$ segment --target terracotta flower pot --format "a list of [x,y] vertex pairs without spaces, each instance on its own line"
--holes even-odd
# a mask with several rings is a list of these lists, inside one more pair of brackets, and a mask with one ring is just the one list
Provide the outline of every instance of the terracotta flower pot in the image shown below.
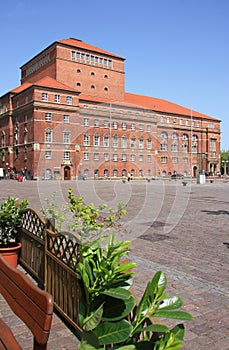
[[16,268],[17,267],[19,254],[21,247],[21,243],[11,243],[13,244],[9,247],[3,247],[5,248],[0,247],[0,253],[12,266]]

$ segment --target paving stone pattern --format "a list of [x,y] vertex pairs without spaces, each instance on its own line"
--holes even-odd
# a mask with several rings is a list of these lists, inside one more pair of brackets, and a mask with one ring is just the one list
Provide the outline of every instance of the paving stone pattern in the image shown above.
[[[78,183],[65,181],[61,183],[43,181],[38,184],[34,182],[17,183],[13,181],[0,181],[0,198],[11,195],[29,199],[32,206],[39,210],[44,197],[57,190],[61,192],[61,196],[66,197],[67,189],[71,188],[89,200],[95,202],[100,199],[112,205],[115,199],[125,198],[127,205],[127,215],[124,220],[127,231],[123,236],[132,241],[130,256],[137,264],[135,271],[135,287],[136,293],[140,298],[147,283],[156,271],[161,270],[165,272],[167,277],[167,291],[172,295],[178,295],[182,297],[184,302],[183,310],[188,311],[195,317],[194,321],[185,322],[186,331],[184,345],[184,349],[191,350],[229,350],[229,183],[218,183],[198,185],[194,182],[184,187],[180,181],[152,181],[148,183],[133,180],[130,184],[112,181],[82,181]],[[77,349],[77,340],[55,314],[49,344],[49,350],[56,348],[61,349]],[[16,321],[1,297],[1,306],[0,315],[12,325],[17,335],[21,340],[25,350],[31,348],[27,343],[28,334],[18,320]],[[165,320],[167,325],[172,326],[177,323],[172,320]]]

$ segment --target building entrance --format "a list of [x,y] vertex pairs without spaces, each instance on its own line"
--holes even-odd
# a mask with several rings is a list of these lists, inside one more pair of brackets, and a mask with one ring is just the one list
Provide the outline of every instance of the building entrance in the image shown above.
[[69,166],[65,166],[64,169],[64,180],[70,180],[71,178],[70,167]]

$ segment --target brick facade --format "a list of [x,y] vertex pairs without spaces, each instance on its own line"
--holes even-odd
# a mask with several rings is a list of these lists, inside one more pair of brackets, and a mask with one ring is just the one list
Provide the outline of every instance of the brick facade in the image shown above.
[[1,156],[0,165],[8,175],[18,172],[26,171],[27,175],[37,178],[75,179],[81,176],[96,177],[122,177],[130,173],[136,177],[147,177],[163,175],[170,175],[174,172],[194,176],[200,171],[216,173],[219,169],[220,141],[220,120],[188,109],[165,100],[127,93],[124,89],[124,58],[105,51],[75,39],[69,39],[55,42],[21,67],[21,85],[1,97],[0,132],[0,148]]

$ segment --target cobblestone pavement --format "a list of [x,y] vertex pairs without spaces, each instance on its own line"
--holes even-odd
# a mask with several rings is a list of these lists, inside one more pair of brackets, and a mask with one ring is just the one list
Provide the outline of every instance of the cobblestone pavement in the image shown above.
[[[156,271],[161,270],[165,272],[167,277],[167,291],[172,295],[178,295],[182,297],[184,302],[183,310],[188,311],[195,317],[194,321],[185,322],[186,331],[184,345],[184,349],[191,350],[229,350],[229,198],[229,183],[218,183],[199,185],[190,182],[187,186],[182,186],[182,181],[152,181],[148,183],[133,180],[130,184],[124,184],[120,181],[82,181],[78,183],[65,181],[61,183],[44,181],[17,183],[13,181],[0,181],[0,199],[12,195],[22,198],[29,198],[30,206],[39,210],[45,198],[56,190],[60,201],[67,197],[67,189],[71,188],[89,200],[95,202],[103,201],[112,206],[121,201],[127,203],[127,215],[123,221],[127,231],[124,238],[132,241],[130,258],[138,264],[135,273],[135,288],[137,295],[141,296],[148,281]],[[77,348],[76,339],[55,314],[49,345],[49,350],[56,348],[69,350]],[[0,298],[1,306],[0,314],[13,325],[10,312]],[[24,327],[17,326],[17,321],[15,329],[20,339],[24,339]],[[177,322],[165,320],[170,327]]]

